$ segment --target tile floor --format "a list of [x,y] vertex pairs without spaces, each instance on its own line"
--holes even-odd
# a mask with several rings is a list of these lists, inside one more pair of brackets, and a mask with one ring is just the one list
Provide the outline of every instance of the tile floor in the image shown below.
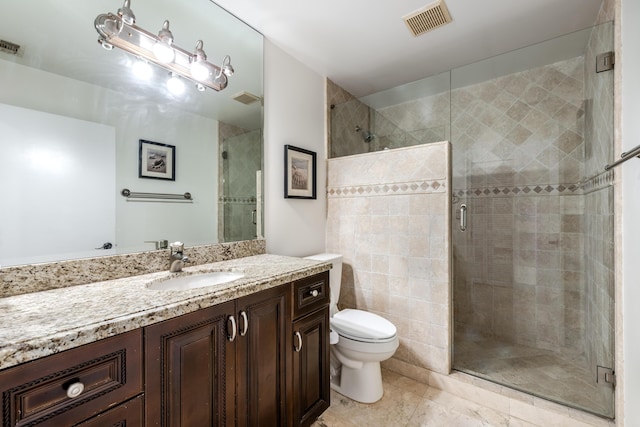
[[332,390],[331,399],[331,406],[311,427],[394,427],[409,426],[460,427],[493,426],[525,427],[534,425],[445,392],[387,370],[383,370],[384,397],[374,404],[361,404],[345,397]]
[[494,382],[509,385],[522,391],[554,401],[606,416],[613,414],[613,391],[609,388],[598,386],[595,382],[595,367],[588,367],[584,355],[558,352],[502,342],[491,338],[466,336],[460,339],[456,335],[454,368]]

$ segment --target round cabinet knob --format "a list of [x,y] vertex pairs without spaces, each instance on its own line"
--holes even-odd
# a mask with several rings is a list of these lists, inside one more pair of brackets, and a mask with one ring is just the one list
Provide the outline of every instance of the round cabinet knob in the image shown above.
[[84,390],[84,384],[80,382],[77,382],[70,385],[67,390],[67,396],[70,398],[74,398],[80,395]]
[[311,296],[313,297],[317,297],[318,295],[318,291],[316,290],[312,290],[311,292]]

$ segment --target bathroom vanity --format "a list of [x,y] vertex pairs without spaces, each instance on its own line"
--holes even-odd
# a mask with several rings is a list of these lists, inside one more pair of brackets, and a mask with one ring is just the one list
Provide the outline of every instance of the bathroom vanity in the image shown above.
[[3,400],[0,409],[1,426],[194,426],[239,425],[309,426],[329,405],[329,264],[272,255],[259,255],[184,269],[186,275],[213,271],[243,271],[243,278],[219,286],[177,291],[148,289],[149,284],[171,277],[165,272],[21,295],[0,299],[0,392]]

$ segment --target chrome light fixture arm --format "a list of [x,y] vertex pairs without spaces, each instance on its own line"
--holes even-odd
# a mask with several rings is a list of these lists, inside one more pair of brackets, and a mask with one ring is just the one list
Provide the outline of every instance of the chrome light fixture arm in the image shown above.
[[[224,58],[222,66],[218,66],[206,61],[206,56],[203,49],[203,42],[198,40],[194,53],[185,50],[167,41],[171,34],[169,30],[169,21],[165,21],[159,35],[151,33],[135,25],[135,18],[129,6],[130,0],[125,0],[125,4],[116,14],[110,13],[98,15],[95,20],[95,27],[100,37],[98,41],[105,49],[110,50],[115,46],[129,53],[155,64],[171,73],[177,74],[195,83],[199,87],[207,87],[217,91],[223,90],[228,84],[228,77],[234,73],[228,55]],[[154,47],[159,44],[163,45],[164,49],[172,49],[174,54],[173,59],[167,62],[159,59],[154,52]],[[192,66],[197,63],[197,67]],[[197,69],[197,74],[193,71]]]

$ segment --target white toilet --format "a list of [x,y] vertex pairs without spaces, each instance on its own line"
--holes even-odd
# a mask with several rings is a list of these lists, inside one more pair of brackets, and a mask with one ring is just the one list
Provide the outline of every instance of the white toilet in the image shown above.
[[338,254],[325,254],[312,255],[306,259],[332,262],[333,267],[330,271],[330,304],[331,348],[331,387],[338,392],[354,400],[365,403],[372,403],[378,401],[383,395],[380,362],[389,358],[394,354],[399,344],[396,328],[391,322],[375,314],[361,310],[347,309],[339,311],[337,305],[341,286],[342,256]]

